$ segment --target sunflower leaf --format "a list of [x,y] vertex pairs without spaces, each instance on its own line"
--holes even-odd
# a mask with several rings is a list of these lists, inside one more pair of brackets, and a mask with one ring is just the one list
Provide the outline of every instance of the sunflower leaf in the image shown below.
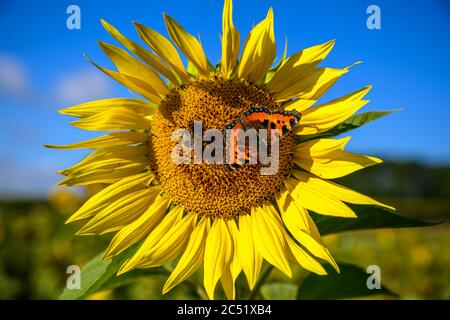
[[114,276],[109,279],[103,283],[98,291],[108,290],[116,288],[139,280],[146,277],[158,275],[169,275],[168,271],[162,268],[152,268],[148,269],[138,269],[127,272],[119,276]]
[[383,286],[381,279],[381,273],[379,287],[374,279],[377,273],[370,271],[366,272],[363,268],[354,265],[343,263],[338,263],[340,268],[340,274],[336,273],[333,268],[329,265],[324,266],[329,275],[323,276],[312,274],[306,277],[300,286],[298,292],[297,299],[304,300],[339,299],[345,299],[383,294],[392,295],[396,295]]
[[393,113],[401,110],[395,108],[394,110],[382,111],[370,111],[361,113],[353,116],[344,121],[333,128],[324,132],[317,134],[312,135],[296,136],[296,142],[300,143],[314,139],[330,138],[347,132],[353,130],[373,121]]
[[397,228],[418,227],[422,227],[436,225],[432,223],[410,218],[404,217],[389,210],[379,207],[363,205],[349,205],[359,217],[355,219],[351,218],[334,217],[321,215],[311,212],[311,216],[322,235],[337,233],[346,231],[367,229],[386,228]]
[[120,266],[135,252],[136,248],[132,247],[121,254],[109,260],[105,261],[101,260],[103,253],[101,253],[88,262],[81,271],[80,275],[80,289],[70,289],[66,287],[58,299],[62,300],[73,300],[84,299],[88,296],[103,289],[104,287],[108,287],[107,282],[115,276]]

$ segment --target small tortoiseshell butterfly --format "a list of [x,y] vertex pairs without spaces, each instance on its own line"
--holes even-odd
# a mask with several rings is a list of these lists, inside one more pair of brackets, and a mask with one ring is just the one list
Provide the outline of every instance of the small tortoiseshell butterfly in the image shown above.
[[233,121],[229,124],[225,126],[225,130],[231,130],[231,137],[229,137],[230,143],[234,145],[228,152],[233,153],[227,156],[231,163],[224,164],[225,171],[235,170],[242,164],[249,160],[256,150],[250,150],[248,144],[245,144],[245,150],[238,150],[238,129],[246,130],[251,128],[257,130],[262,129],[266,129],[271,138],[279,138],[277,134],[279,131],[281,134],[281,138],[286,135],[297,125],[301,118],[301,114],[296,111],[271,111],[270,109],[262,107],[258,107],[250,109],[243,114],[242,117]]

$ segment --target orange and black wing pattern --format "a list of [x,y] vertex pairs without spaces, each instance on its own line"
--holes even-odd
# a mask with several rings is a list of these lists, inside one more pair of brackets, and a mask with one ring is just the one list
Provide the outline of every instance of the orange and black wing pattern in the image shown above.
[[[227,158],[232,162],[224,165],[224,166],[227,171],[237,169],[242,164],[248,161],[257,150],[252,150],[247,143],[240,143],[238,134],[239,130],[255,129],[258,133],[258,129],[266,129],[272,138],[279,133],[281,138],[287,134],[297,125],[301,118],[301,114],[296,111],[272,111],[267,108],[260,107],[258,108],[252,108],[245,112],[242,117],[233,121],[229,124],[225,126],[225,130],[231,130],[229,138],[228,137],[230,145],[228,152],[230,153]],[[239,151],[239,145],[241,148]]]

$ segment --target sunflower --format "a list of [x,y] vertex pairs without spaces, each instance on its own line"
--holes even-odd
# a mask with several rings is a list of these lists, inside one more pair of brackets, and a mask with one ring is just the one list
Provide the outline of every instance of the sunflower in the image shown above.
[[[323,242],[310,213],[349,218],[357,217],[346,203],[382,206],[393,209],[362,194],[330,181],[382,161],[376,158],[343,151],[350,138],[332,139],[320,138],[320,134],[335,127],[350,117],[368,102],[363,99],[371,87],[366,87],[327,103],[317,104],[322,95],[350,68],[322,68],[317,66],[333,48],[334,41],[307,48],[286,58],[286,49],[281,59],[274,65],[276,51],[273,10],[269,9],[266,17],[251,30],[241,49],[240,35],[232,22],[232,0],[225,0],[223,12],[222,59],[215,67],[207,58],[200,42],[168,15],[163,15],[170,39],[150,28],[138,23],[134,23],[140,37],[150,50],[123,35],[109,23],[102,21],[104,28],[129,51],[114,45],[99,41],[101,48],[118,70],[96,67],[138,95],[134,98],[117,98],[94,101],[63,109],[60,113],[80,118],[70,124],[80,129],[110,132],[94,139],[54,148],[67,149],[87,148],[95,150],[82,161],[60,173],[66,176],[61,185],[81,185],[104,184],[105,188],[91,197],[67,222],[82,220],[84,224],[77,234],[92,235],[115,234],[103,257],[109,259],[136,244],[138,250],[120,267],[119,274],[135,269],[162,266],[171,262],[174,267],[163,288],[164,294],[189,277],[203,265],[203,284],[208,297],[212,300],[219,279],[228,299],[235,299],[235,281],[242,271],[251,289],[256,285],[264,260],[291,278],[291,264],[296,263],[308,271],[321,275],[327,274],[321,262],[328,262],[339,272],[338,266]],[[295,110],[303,116],[295,129],[280,141],[279,171],[272,175],[260,175],[259,165],[243,165],[237,170],[227,172],[221,165],[201,164],[176,164],[171,160],[173,130],[187,127],[194,121],[201,121],[205,128],[222,128],[254,105],[274,110]],[[180,50],[188,60],[186,68],[180,55]]]

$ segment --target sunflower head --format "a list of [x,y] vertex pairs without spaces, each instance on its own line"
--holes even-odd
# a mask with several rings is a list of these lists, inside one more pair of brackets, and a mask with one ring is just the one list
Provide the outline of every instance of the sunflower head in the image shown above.
[[279,163],[280,168],[275,175],[260,175],[260,164],[243,165],[238,170],[230,172],[224,170],[222,164],[212,164],[203,162],[198,164],[177,164],[172,161],[172,151],[176,144],[171,137],[178,128],[187,128],[195,121],[201,122],[204,129],[212,129],[223,128],[229,123],[238,118],[246,111],[253,106],[265,106],[273,110],[277,110],[281,107],[267,91],[246,81],[241,81],[215,76],[211,79],[200,79],[191,81],[188,85],[172,89],[161,103],[158,111],[154,116],[150,131],[151,169],[156,175],[158,182],[171,198],[172,202],[183,206],[187,210],[212,217],[229,218],[236,218],[240,215],[250,213],[252,207],[260,206],[264,201],[270,200],[283,184],[283,179],[289,175],[293,163],[294,139],[292,135],[281,140]]
[[[134,23],[139,36],[147,48],[126,37],[107,22],[102,22],[107,31],[128,50],[101,41],[99,45],[115,66],[116,71],[93,65],[137,94],[140,98],[116,98],[89,102],[64,109],[61,113],[79,118],[71,124],[84,130],[107,131],[104,136],[64,146],[50,146],[61,149],[85,148],[95,150],[80,163],[59,172],[67,177],[60,184],[67,185],[105,184],[105,188],[90,198],[67,222],[81,220],[85,223],[78,234],[116,233],[103,258],[108,259],[138,243],[138,250],[122,265],[119,274],[138,268],[157,267],[179,259],[163,289],[165,293],[190,276],[203,264],[205,289],[209,298],[213,298],[218,280],[229,299],[235,298],[235,280],[243,270],[250,288],[254,288],[264,260],[288,276],[292,276],[291,263],[298,264],[307,270],[319,274],[326,273],[320,261],[329,263],[338,270],[338,266],[325,246],[309,212],[340,217],[354,218],[355,214],[345,203],[384,205],[366,196],[330,181],[382,161],[376,158],[343,151],[349,138],[336,139],[320,138],[351,116],[367,103],[363,98],[370,88],[366,87],[329,102],[316,104],[321,97],[349,68],[323,68],[318,65],[332,49],[334,41],[310,47],[286,58],[286,52],[275,62],[274,12],[270,8],[266,17],[252,29],[241,47],[240,35],[232,22],[232,0],[225,0],[223,12],[222,59],[214,68],[207,58],[200,42],[169,16],[164,16],[169,38],[139,23]],[[268,113],[294,110],[302,115],[299,123],[281,138],[279,146],[278,171],[271,175],[262,175],[260,163],[241,165],[238,170],[226,171],[222,165],[214,163],[173,163],[172,152],[177,142],[173,140],[173,133],[180,128],[188,128],[196,121],[201,122],[204,129],[222,130],[255,106],[263,106]],[[182,61],[181,53],[188,59],[187,67]]]

